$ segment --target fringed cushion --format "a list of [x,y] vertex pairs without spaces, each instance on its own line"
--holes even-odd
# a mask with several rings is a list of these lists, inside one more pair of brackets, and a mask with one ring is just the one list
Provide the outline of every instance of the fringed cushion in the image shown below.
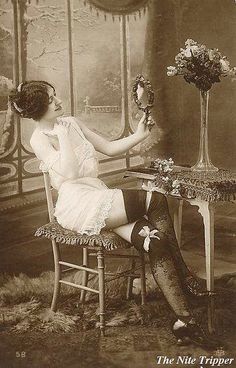
[[71,230],[68,230],[59,225],[55,220],[51,222],[42,226],[35,231],[35,236],[40,237],[45,237],[49,239],[54,240],[59,243],[65,243],[63,244],[73,245],[93,247],[103,247],[107,250],[120,249],[126,249],[131,247],[131,244],[127,242],[119,236],[110,230],[102,230],[99,235],[87,235],[83,234],[83,235]]

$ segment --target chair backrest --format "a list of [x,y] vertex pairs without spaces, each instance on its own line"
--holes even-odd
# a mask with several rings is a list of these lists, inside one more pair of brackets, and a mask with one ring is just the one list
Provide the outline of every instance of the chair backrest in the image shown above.
[[52,188],[49,174],[47,171],[43,171],[44,183],[46,195],[47,204],[49,219],[51,222],[54,218],[54,206],[52,194]]

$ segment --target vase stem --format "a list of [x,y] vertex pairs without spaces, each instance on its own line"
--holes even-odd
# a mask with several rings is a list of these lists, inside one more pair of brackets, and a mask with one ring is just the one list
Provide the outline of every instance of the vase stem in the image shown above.
[[200,139],[199,147],[199,151],[197,163],[191,168],[194,171],[218,171],[218,168],[213,165],[211,161],[209,156],[208,137],[208,117],[209,95],[209,91],[206,91],[200,90],[200,96],[201,118]]

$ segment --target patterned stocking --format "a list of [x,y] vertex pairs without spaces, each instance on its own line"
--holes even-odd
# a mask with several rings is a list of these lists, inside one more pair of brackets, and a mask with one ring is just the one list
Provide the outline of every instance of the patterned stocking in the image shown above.
[[179,274],[180,279],[184,287],[191,293],[197,296],[202,296],[207,295],[206,289],[206,285],[205,280],[199,278],[190,271],[184,261],[179,248],[176,237],[171,217],[169,213],[168,205],[166,197],[160,193],[156,192],[152,192],[150,203],[147,211],[148,221],[154,226],[162,233],[166,235],[169,246],[170,247],[172,256]]
[[163,240],[165,239],[166,246],[169,247],[173,260],[181,282],[186,291],[196,296],[202,296],[207,295],[205,281],[199,278],[190,272],[184,261],[179,248],[175,234],[171,217],[170,215],[166,198],[163,194],[156,192],[152,192],[150,203],[146,211],[146,201],[147,193],[143,190],[122,189],[126,211],[128,220],[130,223],[146,215],[150,223],[162,234]]
[[138,251],[143,249],[148,252],[151,270],[154,278],[164,295],[169,304],[177,316],[185,318],[190,315],[189,308],[181,287],[175,265],[169,248],[166,243],[166,238],[148,221],[144,218],[142,218],[136,222],[132,231],[131,238],[131,242]]

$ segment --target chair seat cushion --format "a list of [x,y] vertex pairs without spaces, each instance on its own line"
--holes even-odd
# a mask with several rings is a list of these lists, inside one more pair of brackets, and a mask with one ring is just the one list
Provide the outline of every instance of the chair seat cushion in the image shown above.
[[118,235],[111,230],[102,230],[99,235],[92,235],[80,234],[74,231],[70,230],[64,228],[55,221],[46,224],[37,229],[34,236],[40,237],[44,237],[49,239],[54,240],[59,243],[63,243],[65,244],[92,247],[103,247],[107,250],[120,249],[126,249],[131,247],[131,244],[123,239]]

